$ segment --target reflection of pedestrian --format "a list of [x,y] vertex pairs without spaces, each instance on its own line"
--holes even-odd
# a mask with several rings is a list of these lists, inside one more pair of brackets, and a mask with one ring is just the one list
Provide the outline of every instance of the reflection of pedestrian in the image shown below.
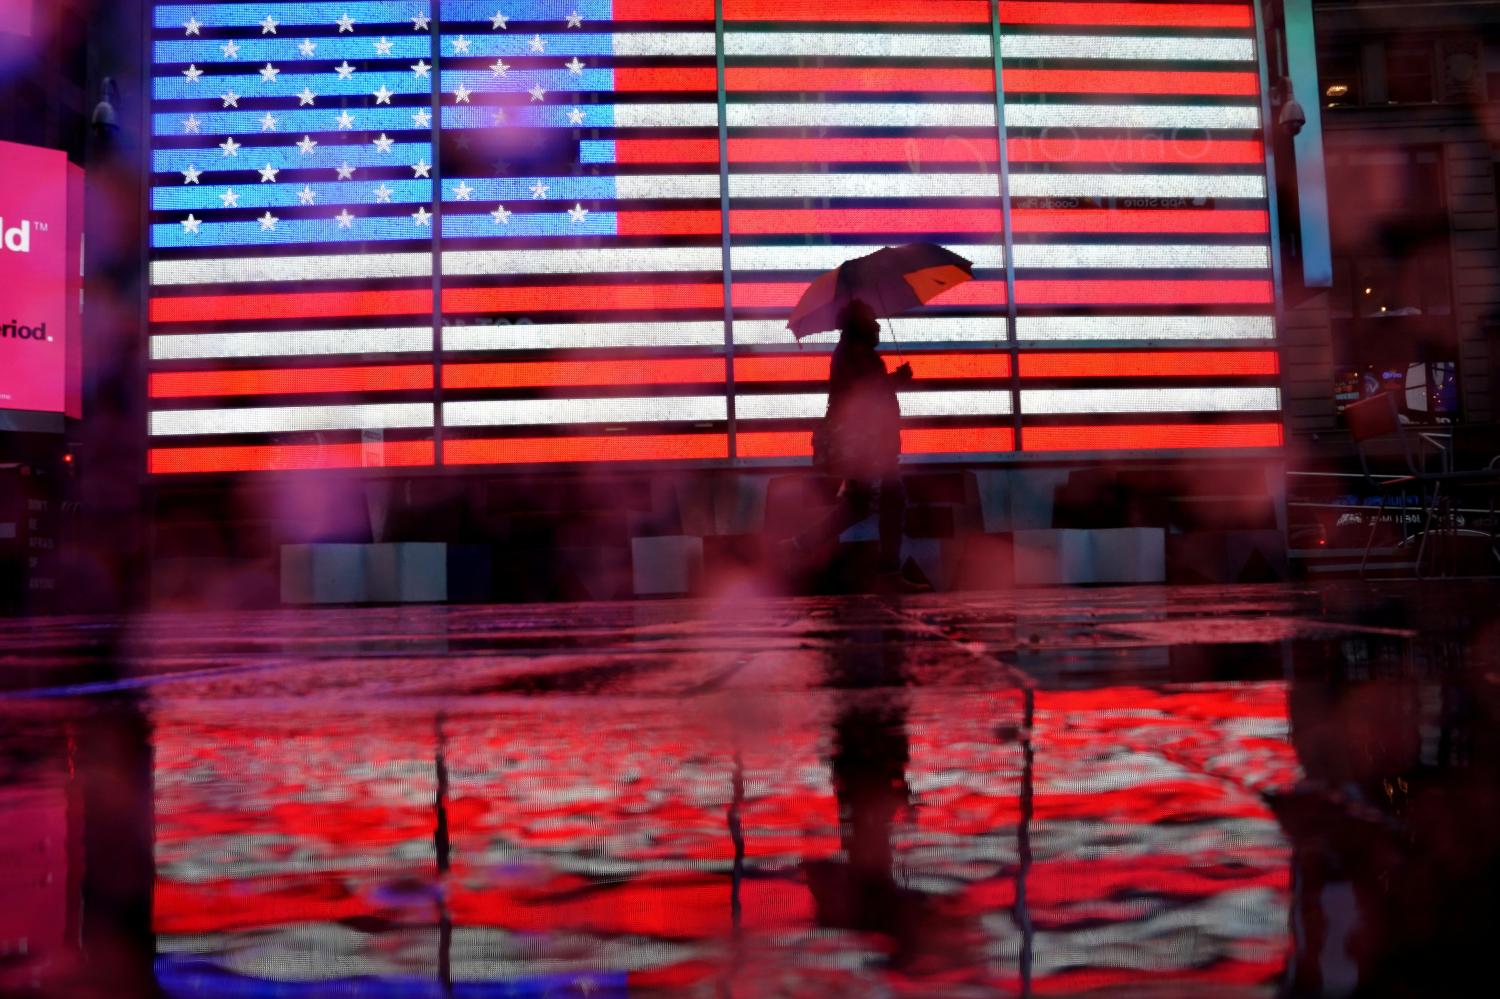
[[910,761],[910,741],[907,729],[907,687],[910,682],[903,643],[889,640],[880,627],[866,626],[852,628],[827,660],[824,684],[834,692],[828,755],[831,784],[837,801],[843,859],[805,861],[804,867],[819,926],[885,935],[891,940],[890,961],[894,967],[908,969],[972,968],[972,929],[942,898],[899,882],[895,846],[898,817],[913,814],[912,792],[906,776]]
[[833,542],[842,532],[879,509],[879,568],[888,582],[899,582],[900,558],[906,500],[898,466],[901,447],[898,387],[911,381],[912,369],[906,363],[891,374],[877,351],[881,327],[870,305],[857,299],[849,304],[840,316],[841,336],[831,362],[827,411],[817,450],[830,473],[843,479],[839,507],[822,522],[792,541],[792,547],[800,552],[815,551]]

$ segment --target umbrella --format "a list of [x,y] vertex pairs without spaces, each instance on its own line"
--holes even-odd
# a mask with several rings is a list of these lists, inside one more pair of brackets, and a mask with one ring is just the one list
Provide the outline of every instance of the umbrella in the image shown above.
[[941,246],[931,243],[914,243],[895,247],[888,247],[846,262],[815,279],[801,297],[787,325],[798,339],[816,333],[837,329],[840,315],[851,300],[860,299],[870,305],[879,317],[893,317],[920,307],[955,286],[972,279],[972,262]]

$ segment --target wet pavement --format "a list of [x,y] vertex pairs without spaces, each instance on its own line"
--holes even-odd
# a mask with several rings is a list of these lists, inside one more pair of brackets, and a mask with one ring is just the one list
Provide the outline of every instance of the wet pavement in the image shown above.
[[723,600],[534,607],[389,609],[4,622],[0,673],[0,994],[60,996],[493,997],[592,996],[1204,996],[1487,995],[1500,874],[1500,657],[1494,588],[1417,585],[1078,590],[895,599]]

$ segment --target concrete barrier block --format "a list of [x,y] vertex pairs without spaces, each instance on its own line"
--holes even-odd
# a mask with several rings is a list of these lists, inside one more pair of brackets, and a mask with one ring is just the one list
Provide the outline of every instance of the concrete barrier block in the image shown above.
[[409,543],[405,544],[311,544],[282,546],[281,555],[281,603],[291,605],[444,602],[447,598],[447,545],[440,543]]
[[366,546],[355,544],[300,544],[281,546],[281,594],[283,603],[297,605],[320,604],[351,604],[364,602],[366,591]]
[[1013,532],[1013,567],[1015,583],[1022,586],[1057,585],[1063,581],[1062,564],[1062,537],[1063,531],[1048,530],[1025,530]]
[[695,591],[702,577],[704,558],[703,538],[688,536],[635,537],[632,541],[632,561],[634,592],[638,596],[680,595]]
[[1117,528],[1113,529],[1065,529],[1020,531],[1015,533],[1014,564],[1017,585],[1053,585],[1161,583],[1166,577],[1165,531],[1160,528]]
[[1065,583],[1120,583],[1141,584],[1166,582],[1165,529],[1144,526],[1139,528],[1113,528],[1065,532],[1063,568]]
[[400,544],[380,544],[367,546],[367,569],[365,603],[428,603],[445,602],[448,597],[447,574],[447,545],[440,543],[404,543]]
[[955,559],[951,588],[957,590],[1005,590],[1015,585],[1014,552],[1014,540],[1010,535],[971,534],[948,543]]

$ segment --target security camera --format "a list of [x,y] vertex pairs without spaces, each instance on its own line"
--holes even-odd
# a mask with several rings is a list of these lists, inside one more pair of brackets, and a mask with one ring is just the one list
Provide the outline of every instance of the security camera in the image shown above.
[[119,129],[119,121],[113,101],[118,95],[118,90],[112,78],[105,78],[102,83],[100,100],[93,110],[91,117],[91,126],[99,137],[112,137]]
[[1294,98],[1289,98],[1282,107],[1278,119],[1279,125],[1290,135],[1295,137],[1306,124],[1307,116],[1299,102]]

